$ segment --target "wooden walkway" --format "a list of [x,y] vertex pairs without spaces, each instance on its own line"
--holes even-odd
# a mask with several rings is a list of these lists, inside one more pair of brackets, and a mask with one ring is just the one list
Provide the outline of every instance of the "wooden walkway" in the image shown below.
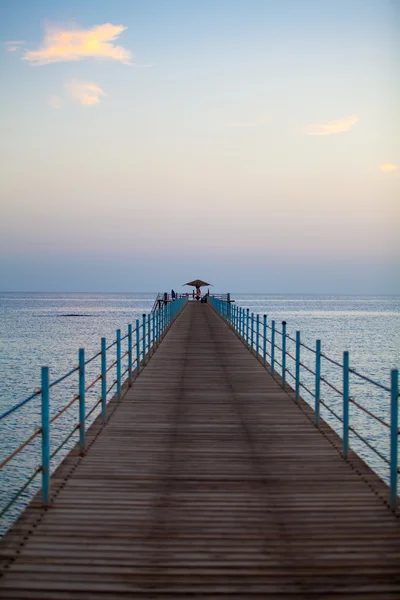
[[80,458],[75,450],[67,457],[52,478],[53,507],[45,511],[36,499],[6,536],[2,550],[3,576],[0,580],[0,598],[109,600],[114,599],[221,599],[250,600],[254,598],[338,599],[400,599],[400,525],[383,500],[388,492],[374,474],[353,454],[347,463],[337,449],[338,439],[324,422],[319,430],[310,421],[310,412],[305,403],[296,404],[247,349],[227,325],[207,305],[189,303],[103,429],[97,421],[88,433],[89,445],[86,456]]

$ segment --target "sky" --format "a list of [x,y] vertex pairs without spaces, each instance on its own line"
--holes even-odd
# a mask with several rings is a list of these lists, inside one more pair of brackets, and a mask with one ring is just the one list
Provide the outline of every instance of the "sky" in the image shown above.
[[367,294],[400,294],[400,0],[112,0],[41,0],[1,0],[0,7],[0,291],[70,291],[107,292],[164,291],[197,277],[212,282],[218,291],[290,293]]

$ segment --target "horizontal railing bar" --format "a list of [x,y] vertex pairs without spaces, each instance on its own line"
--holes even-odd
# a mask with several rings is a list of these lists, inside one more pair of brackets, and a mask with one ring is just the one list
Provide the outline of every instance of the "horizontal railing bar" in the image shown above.
[[3,516],[19,497],[25,490],[42,469],[40,465],[34,472],[16,494],[9,502],[4,509],[1,510],[0,515],[0,519]]
[[296,376],[292,374],[290,370],[286,368],[285,371],[288,374],[295,380],[296,380]]
[[391,389],[377,382],[376,382],[370,378],[357,372],[355,369],[351,368],[349,369],[350,373],[351,373],[364,380],[388,392],[391,392]]
[[106,350],[108,350],[113,347],[113,346],[117,344],[117,340],[115,340],[115,341],[110,344],[110,345],[106,347]]
[[0,415],[0,420],[8,416],[14,412],[19,408],[23,406],[29,402],[31,400],[41,394],[41,389],[39,389],[31,394],[30,396],[16,405],[5,411],[4,413]]
[[114,361],[114,362],[110,364],[110,365],[106,370],[106,372],[108,372],[117,364],[117,360]]
[[79,366],[76,366],[76,367],[66,374],[57,379],[51,383],[49,384],[49,388],[51,388],[58,384],[79,370]]
[[87,385],[89,386],[85,388],[85,392],[89,391],[98,381],[102,379],[102,375],[100,374],[93,380],[91,384]]
[[129,353],[129,351],[126,351],[123,355],[122,353],[121,360],[126,357]]
[[296,343],[296,339],[291,337],[289,334],[286,334],[286,336],[287,338],[295,343]]
[[315,394],[310,390],[301,382],[299,382],[299,385],[307,391],[308,393],[315,398]]
[[349,426],[349,430],[353,433],[364,443],[373,451],[385,462],[389,465],[390,465],[390,461],[388,458],[381,454],[381,452],[379,451],[373,446],[351,426]]
[[99,398],[95,405],[94,405],[86,415],[85,418],[86,421],[89,417],[99,405],[102,401],[102,398]]
[[125,377],[124,376],[130,369],[129,365],[121,375],[121,377]]
[[59,444],[59,445],[53,452],[50,456],[50,460],[54,458],[55,456],[69,440],[75,433],[79,428],[80,427],[78,423],[64,440],[63,442]]
[[342,391],[337,388],[323,377],[321,376],[320,380],[325,383],[329,387],[341,396],[343,396],[343,391]]
[[274,361],[278,366],[282,367],[282,365],[275,357],[275,361]]
[[55,421],[65,412],[80,398],[79,394],[76,394],[68,404],[55,415],[49,420],[50,424],[51,424]]
[[0,463],[0,470],[5,466],[20,452],[39,435],[43,432],[41,428],[36,431],[24,442],[5,459]]
[[116,379],[113,383],[108,389],[106,393],[108,394],[117,383],[117,381]]
[[315,354],[316,353],[315,349],[311,348],[302,342],[300,342],[300,345],[305,348],[311,352]]
[[337,366],[342,369],[343,369],[343,364],[342,364],[331,358],[325,354],[321,353],[321,357],[327,360],[333,364]]
[[291,354],[291,353],[287,351],[286,353],[295,363],[296,361],[296,357]]
[[317,374],[308,367],[308,366],[301,362],[300,361],[300,365],[303,367],[309,372],[313,375],[315,375]]
[[341,422],[343,423],[343,418],[341,417],[332,409],[321,399],[318,401],[334,416]]
[[357,407],[364,412],[369,415],[377,421],[379,422],[386,427],[390,429],[390,424],[386,422],[382,419],[361,405],[356,401],[352,398],[349,398],[349,401]]
[[99,351],[99,352],[89,359],[84,363],[86,365],[90,363],[94,360],[100,356],[101,356],[101,351]]

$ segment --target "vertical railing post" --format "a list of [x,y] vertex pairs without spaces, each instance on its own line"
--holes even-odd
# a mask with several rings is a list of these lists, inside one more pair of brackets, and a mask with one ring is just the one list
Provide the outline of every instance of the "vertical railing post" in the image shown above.
[[83,456],[85,449],[85,351],[82,347],[79,351],[79,439],[80,455]]
[[349,352],[345,351],[343,354],[343,454],[344,458],[348,458],[349,440]]
[[391,370],[391,419],[390,423],[391,427],[390,458],[390,501],[392,510],[396,510],[398,499],[397,500],[398,475],[398,403],[399,385],[398,370]]
[[270,372],[272,373],[274,372],[275,352],[275,320],[272,320],[271,325],[271,367]]
[[140,371],[140,323],[139,319],[136,319],[136,363],[137,375]]
[[249,308],[247,308],[246,311],[246,342],[247,348],[249,345],[249,323],[250,317]]
[[319,424],[320,406],[320,393],[321,371],[321,341],[316,339],[316,351],[315,374],[315,424]]
[[256,319],[256,356],[260,355],[259,354],[259,334],[260,324],[259,315],[257,312]]
[[155,350],[155,342],[156,338],[155,329],[155,323],[156,321],[155,316],[156,316],[154,311],[152,314],[152,344],[153,354]]
[[116,380],[117,386],[116,390],[117,394],[117,400],[120,401],[121,393],[121,331],[119,328],[116,332],[116,369]]
[[129,388],[132,384],[132,369],[133,371],[132,364],[133,360],[132,355],[132,325],[128,323],[128,382]]
[[144,364],[146,353],[146,316],[143,312],[142,317],[142,337],[143,335],[142,342],[143,361],[143,365]]
[[49,401],[50,397],[49,388],[49,367],[42,367],[41,374],[41,384],[42,404],[41,408],[42,442],[42,463],[41,467],[42,471],[42,501],[44,506],[47,507],[49,503],[50,459],[50,412]]
[[282,321],[282,387],[286,386],[285,385],[286,377],[286,326],[286,321]]
[[267,352],[267,316],[265,313],[263,316],[263,363],[264,367],[266,366]]
[[295,375],[296,379],[295,380],[295,394],[296,402],[299,402],[300,390],[300,366],[301,356],[300,354],[301,350],[301,346],[300,331],[296,331],[296,352]]
[[102,400],[101,404],[102,416],[102,422],[105,423],[106,417],[106,405],[107,387],[106,376],[107,372],[106,351],[106,338],[102,337],[101,340],[101,396]]
[[251,340],[251,344],[250,349],[251,347],[251,352],[253,352],[254,344],[254,314],[252,311],[251,316],[251,334],[250,338]]
[[148,354],[150,355],[151,334],[151,317],[150,313],[148,313],[147,324],[148,342],[147,346],[148,348]]

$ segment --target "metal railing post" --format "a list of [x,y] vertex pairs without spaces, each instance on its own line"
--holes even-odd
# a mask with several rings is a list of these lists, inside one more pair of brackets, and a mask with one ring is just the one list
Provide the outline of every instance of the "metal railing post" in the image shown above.
[[249,345],[249,318],[250,320],[249,308],[247,308],[246,311],[246,342],[247,348]]
[[320,393],[321,371],[321,340],[316,340],[316,352],[315,375],[315,424],[319,425],[320,405]]
[[149,356],[150,354],[151,334],[151,316],[149,312],[148,314],[147,323],[148,345],[147,343],[148,351]]
[[286,377],[286,321],[282,321],[282,387],[286,386],[285,385]]
[[250,349],[251,347],[251,352],[253,352],[254,346],[254,314],[252,311],[251,316],[251,331],[250,335],[251,343]]
[[132,384],[132,361],[133,363],[132,354],[132,325],[128,323],[128,382],[129,388]]
[[156,321],[155,316],[155,312],[153,312],[152,315],[152,344],[153,354],[155,350],[155,342],[156,338],[155,329],[155,323]]
[[271,365],[270,372],[272,373],[274,372],[275,352],[275,320],[272,320],[271,325]]
[[301,348],[300,331],[296,331],[296,353],[295,374],[296,378],[295,381],[295,394],[296,402],[299,402],[300,388],[300,368],[301,354],[300,356]]
[[140,371],[140,324],[139,319],[136,319],[136,363],[137,375]]
[[79,439],[80,455],[83,456],[85,449],[85,351],[82,347],[79,351]]
[[349,443],[349,352],[345,351],[343,354],[343,455],[346,459],[348,455]]
[[267,352],[267,316],[265,313],[263,316],[263,361],[264,367],[266,366]]
[[256,319],[256,356],[260,355],[259,354],[259,332],[260,326],[259,315],[257,312]]
[[146,353],[146,316],[143,312],[142,317],[142,337],[143,335],[142,342],[143,361],[143,365],[144,364]]
[[391,370],[391,418],[390,422],[391,428],[390,455],[390,502],[392,510],[396,510],[398,501],[397,496],[398,468],[398,403],[399,385],[398,370]]
[[46,508],[49,504],[50,459],[50,412],[49,401],[50,397],[49,390],[49,367],[42,367],[41,374],[41,385],[42,403],[41,407],[42,451],[42,463],[41,467],[42,471],[42,502]]
[[117,397],[118,402],[120,400],[121,386],[121,332],[119,328],[116,332],[116,369]]
[[106,419],[106,398],[107,392],[106,375],[107,371],[106,356],[106,339],[104,336],[101,340],[101,393],[102,403],[101,401],[102,418],[103,424]]

